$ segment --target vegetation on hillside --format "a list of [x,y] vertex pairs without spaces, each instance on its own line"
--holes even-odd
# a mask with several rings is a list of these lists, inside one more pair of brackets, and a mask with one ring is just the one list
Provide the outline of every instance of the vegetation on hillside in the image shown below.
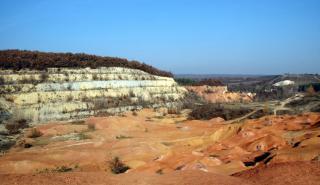
[[172,73],[160,70],[153,67],[144,63],[141,63],[137,61],[128,61],[127,59],[112,57],[103,57],[94,55],[90,55],[82,53],[72,54],[74,53],[61,53],[41,52],[37,51],[15,50],[0,50],[0,68],[5,69],[10,69],[17,70],[29,68],[28,69],[46,70],[47,68],[58,67],[66,67],[73,68],[88,67],[92,68],[105,67],[122,67],[141,70],[154,75],[169,77],[173,77]]
[[195,82],[196,84],[196,80],[188,78],[175,78],[175,80],[179,85],[186,86],[192,86]]
[[189,114],[189,119],[208,120],[218,117],[222,118],[225,120],[229,120],[233,119],[238,118],[247,114],[253,110],[251,110],[243,107],[235,108],[227,108],[220,104],[213,104],[209,103],[211,104],[207,104],[196,106],[194,106],[192,110]]
[[175,80],[179,85],[188,86],[201,86],[205,85],[210,86],[224,86],[224,84],[219,80],[211,78],[209,79],[196,80],[187,78],[175,78]]

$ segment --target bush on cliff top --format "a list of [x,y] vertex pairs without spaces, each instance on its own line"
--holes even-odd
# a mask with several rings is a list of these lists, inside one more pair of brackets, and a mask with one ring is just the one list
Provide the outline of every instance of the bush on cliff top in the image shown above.
[[0,68],[5,69],[11,69],[15,70],[26,69],[26,68],[31,69],[44,70],[48,68],[57,67],[64,67],[77,68],[88,67],[92,68],[105,67],[122,67],[141,70],[151,74],[160,76],[173,77],[172,73],[160,70],[153,67],[149,65],[135,61],[129,61],[125,59],[113,57],[103,57],[99,56],[80,53],[75,54],[71,53],[61,53],[41,52],[37,51],[15,50],[0,50]]
[[212,86],[224,86],[224,84],[219,80],[211,78],[207,79],[198,80],[186,78],[175,78],[175,80],[179,85],[188,86],[205,86],[203,85]]

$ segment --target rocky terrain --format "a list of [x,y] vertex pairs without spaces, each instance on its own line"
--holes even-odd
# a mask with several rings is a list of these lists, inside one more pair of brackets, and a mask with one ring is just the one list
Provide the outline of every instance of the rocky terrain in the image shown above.
[[[256,93],[233,91],[228,91],[230,84],[225,85],[220,80],[208,79],[196,82],[185,80],[177,81],[186,85],[180,86],[169,73],[135,61],[109,57],[101,57],[83,54],[31,52],[27,51],[11,50],[0,52],[0,180],[1,184],[84,184],[214,184],[236,185],[241,184],[249,185],[272,184],[276,185],[303,184],[317,185],[320,180],[320,97],[315,84],[310,87],[311,78],[317,80],[317,76],[298,78],[293,82],[293,78],[271,77],[263,77],[259,80],[249,78],[248,87],[260,84],[262,89]],[[289,92],[295,94],[287,98],[283,97],[276,99],[264,99],[259,92],[269,93],[266,87],[279,88],[290,86],[297,88],[296,84],[303,85],[301,90]]]
[[103,67],[95,69],[50,68],[46,71],[32,70],[22,70],[18,71],[8,70],[1,70],[0,73],[2,80],[0,101],[3,112],[6,107],[10,107],[7,111],[10,119],[19,120],[24,119],[31,123],[38,123],[55,120],[64,120],[79,119],[90,116],[106,114],[113,114],[130,110],[140,109],[144,107],[178,106],[174,105],[184,96],[185,89],[178,86],[172,78],[152,75],[140,70],[131,69],[116,67]]
[[[308,113],[297,116],[268,116],[257,119],[245,120],[240,122],[226,121],[220,118],[215,118],[207,121],[191,120],[187,118],[188,111],[184,111],[179,114],[166,114],[166,109],[153,110],[145,109],[134,113],[129,112],[120,116],[102,117],[94,117],[76,122],[53,122],[35,127],[41,134],[34,137],[34,129],[25,129],[14,148],[0,156],[0,177],[5,184],[15,183],[20,184],[22,179],[29,179],[35,184],[47,183],[62,184],[66,183],[75,184],[99,184],[105,182],[112,182],[112,184],[125,184],[129,183],[138,184],[193,184],[197,181],[201,184],[270,184],[283,184],[282,178],[287,178],[286,183],[291,184],[298,184],[294,179],[300,180],[305,179],[307,184],[318,184],[319,177],[320,135],[319,123],[320,119],[320,113]],[[109,164],[116,156],[130,168],[125,175],[112,175]],[[295,174],[302,173],[309,171],[308,177],[298,178]],[[276,170],[287,173],[276,174]],[[269,179],[276,175],[277,179]],[[260,172],[251,171],[253,169]]]

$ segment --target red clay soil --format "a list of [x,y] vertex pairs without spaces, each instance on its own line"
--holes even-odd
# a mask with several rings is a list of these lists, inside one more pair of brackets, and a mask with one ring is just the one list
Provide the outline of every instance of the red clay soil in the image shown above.
[[264,185],[303,185],[320,185],[320,162],[298,162],[282,163],[266,165],[235,174],[233,176],[242,178],[250,181],[257,184]]
[[[168,114],[162,117],[158,112],[147,109],[137,112],[137,116],[131,113],[120,116],[100,117],[89,118],[79,123],[53,123],[36,126],[44,134],[37,138],[28,138],[29,129],[25,129],[24,133],[13,148],[0,156],[0,184],[81,184],[213,184],[238,184],[270,184],[275,185],[288,184],[319,184],[319,162],[309,162],[319,160],[320,152],[320,113],[308,113],[299,115],[269,116],[231,124],[219,118],[205,121],[195,120],[187,120],[187,112],[177,115]],[[112,175],[108,163],[113,157],[118,157],[131,168],[126,174]],[[63,166],[72,168],[72,172],[60,173],[51,171]],[[88,124],[94,124],[96,129],[89,129]],[[24,147],[28,142],[32,147]]]
[[60,185],[67,184],[71,185],[75,184],[80,185],[94,185],[101,184],[124,185],[128,184],[133,185],[174,185],[178,184],[185,185],[263,185],[314,185],[318,185],[320,181],[320,162],[293,162],[289,163],[272,164],[267,166],[261,166],[257,168],[238,173],[231,176],[203,172],[194,170],[195,171],[177,171],[165,174],[158,174],[143,172],[137,172],[118,175],[113,175],[103,172],[82,172],[58,173],[26,174],[1,174],[0,179],[1,185],[10,185],[14,184],[19,185],[29,184],[36,185]]
[[63,173],[59,173],[55,174],[53,173],[30,175],[25,174],[23,175],[15,175],[11,174],[7,175],[0,175],[1,185],[10,185],[15,184],[20,185],[24,184],[41,185],[62,185],[66,184],[71,185],[90,185],[106,184],[119,185],[178,185],[194,185],[198,184],[205,185],[253,185],[253,183],[248,182],[245,180],[239,178],[223,175],[202,172],[200,171],[177,171],[170,173],[161,175],[152,173],[142,173],[140,172],[123,174],[119,175],[108,175],[107,173],[99,172],[93,172]]

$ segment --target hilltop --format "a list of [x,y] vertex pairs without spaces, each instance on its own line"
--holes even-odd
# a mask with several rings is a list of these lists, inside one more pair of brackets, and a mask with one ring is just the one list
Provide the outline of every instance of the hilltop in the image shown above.
[[64,53],[42,52],[38,51],[16,50],[0,50],[0,68],[3,69],[15,69],[13,70],[30,69],[45,70],[48,68],[58,68],[62,67],[75,68],[82,68],[89,67],[93,69],[100,67],[121,67],[141,70],[153,75],[169,77],[174,76],[169,72],[164,71],[156,68],[147,64],[136,61],[130,61],[126,59],[114,57],[105,57],[93,55],[82,53]]

